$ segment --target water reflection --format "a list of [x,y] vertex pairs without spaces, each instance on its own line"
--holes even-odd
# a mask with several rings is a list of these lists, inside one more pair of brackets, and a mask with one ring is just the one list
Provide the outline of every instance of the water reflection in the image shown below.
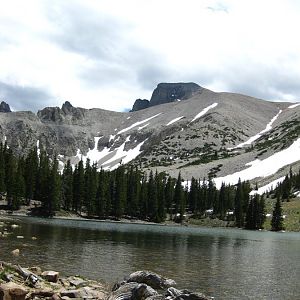
[[[300,298],[300,292],[298,279],[300,274],[300,237],[296,234],[279,234],[218,229],[203,229],[180,227],[154,226],[54,220],[48,221],[37,219],[20,219],[21,227],[14,229],[14,234],[5,239],[0,239],[0,249],[1,259],[12,260],[11,251],[16,248],[21,249],[21,256],[16,258],[16,262],[27,265],[39,264],[46,268],[56,269],[65,274],[80,274],[91,278],[102,279],[108,282],[116,281],[131,272],[142,269],[147,269],[163,274],[176,280],[180,288],[188,288],[194,290],[201,290],[220,299],[287,299],[295,299]],[[24,240],[17,239],[16,235],[24,235]],[[31,236],[36,236],[38,240],[31,240]]]

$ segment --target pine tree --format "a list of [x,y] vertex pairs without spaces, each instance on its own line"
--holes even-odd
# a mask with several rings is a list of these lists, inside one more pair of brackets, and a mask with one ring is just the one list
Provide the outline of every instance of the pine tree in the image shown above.
[[165,186],[165,204],[167,212],[168,213],[170,214],[170,217],[172,220],[173,201],[174,193],[174,184],[175,186],[174,180],[170,175],[167,180],[167,182]]
[[155,222],[157,220],[158,216],[158,198],[156,182],[157,180],[157,171],[154,178],[152,170],[149,175],[148,188],[148,214],[150,218],[150,220]]
[[175,214],[176,216],[179,212],[179,220],[177,221],[182,221],[183,219],[183,213],[182,209],[184,201],[183,189],[182,184],[181,173],[179,173],[175,187],[174,194],[174,198],[173,202],[175,203]]
[[25,160],[25,196],[27,203],[28,205],[33,198],[34,199],[37,180],[38,169],[39,165],[39,160],[36,147],[34,147],[34,149],[30,151]]
[[96,197],[96,214],[101,218],[102,218],[107,214],[107,210],[106,208],[108,200],[109,181],[107,181],[107,177],[104,170],[101,167],[101,169],[98,176],[99,176],[98,181],[98,187]]
[[278,197],[276,201],[271,222],[271,230],[274,231],[279,231],[284,230],[283,221],[282,211],[280,198]]
[[12,202],[12,209],[14,210],[18,210],[20,207],[22,198],[24,197],[25,191],[25,182],[23,173],[24,171],[24,163],[23,159],[19,159],[18,164],[17,170],[15,170],[14,179],[13,189]]
[[84,200],[85,187],[84,186],[85,183],[84,178],[84,171],[83,162],[84,161],[80,160],[75,169],[73,176],[73,200],[72,207],[75,212],[80,213],[81,213],[82,207]]
[[2,143],[0,143],[0,193],[4,193],[6,191],[5,182],[5,161],[4,152],[4,148]]
[[62,177],[62,192],[63,204],[63,208],[68,211],[72,208],[71,207],[73,200],[73,172],[70,160],[68,160],[64,167]]
[[126,209],[126,191],[127,187],[126,186],[125,171],[124,166],[120,166],[116,171],[116,192],[114,202],[114,213],[115,217],[119,219],[123,216],[124,212]]
[[60,178],[58,172],[58,161],[56,157],[57,156],[55,156],[51,166],[50,169],[48,178],[49,190],[47,201],[45,204],[45,207],[47,216],[51,216],[55,215],[55,210],[58,210],[60,207],[60,193],[61,189],[60,182]]
[[243,210],[244,198],[243,200],[244,195],[242,187],[241,179],[239,179],[236,190],[235,201],[235,212],[236,226],[240,228],[243,227],[244,223],[244,214]]

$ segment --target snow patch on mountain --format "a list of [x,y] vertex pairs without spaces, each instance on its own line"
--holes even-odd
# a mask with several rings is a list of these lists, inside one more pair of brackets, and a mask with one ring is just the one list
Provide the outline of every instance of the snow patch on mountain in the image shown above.
[[218,103],[214,103],[205,108],[199,113],[195,116],[191,122],[193,122],[198,119],[204,115],[211,109],[212,109],[218,105]]
[[141,130],[151,124],[149,123],[146,124],[142,126],[138,127],[138,130]]
[[159,113],[155,115],[144,120],[140,121],[137,122],[126,128],[121,130],[118,133],[117,131],[117,135],[128,131],[133,128],[140,125],[145,123],[156,117],[160,115],[162,113]]
[[180,117],[174,119],[167,123],[166,126],[168,126],[178,121],[183,118],[184,118],[184,116],[180,116]]
[[267,192],[271,191],[271,190],[276,188],[277,184],[283,182],[283,181],[285,178],[285,176],[283,176],[271,182],[266,185],[259,188],[257,189],[259,190],[253,190],[248,194],[250,195],[254,195],[258,194],[261,195]]
[[245,146],[245,145],[249,145],[253,143],[254,141],[258,139],[264,134],[272,129],[272,125],[276,120],[278,117],[282,112],[282,110],[279,110],[279,111],[271,120],[267,125],[265,129],[261,131],[257,134],[251,137],[246,141],[232,148],[229,149],[232,149],[241,148]]
[[294,104],[289,106],[288,108],[291,109],[295,108],[300,105],[300,103],[296,103]]
[[293,163],[300,160],[300,138],[298,138],[291,146],[279,152],[278,152],[263,160],[256,160],[248,163],[245,165],[249,167],[241,171],[222,177],[214,179],[217,187],[220,188],[223,181],[227,184],[236,184],[240,178],[242,181],[249,180],[260,177],[266,177],[274,174],[281,168],[285,166]]

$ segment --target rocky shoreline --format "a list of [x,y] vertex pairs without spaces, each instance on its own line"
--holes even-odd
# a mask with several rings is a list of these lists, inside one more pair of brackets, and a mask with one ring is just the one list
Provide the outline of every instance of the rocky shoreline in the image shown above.
[[155,273],[147,271],[138,271],[131,274],[121,281],[116,283],[112,286],[93,280],[86,279],[79,276],[62,277],[58,272],[51,270],[43,270],[39,267],[32,267],[26,268],[6,262],[0,261],[0,300],[25,300],[29,299],[36,300],[77,300],[81,299],[100,300],[202,300],[213,299],[200,293],[191,292],[186,290],[179,290],[175,288],[176,284],[174,280],[165,278]]

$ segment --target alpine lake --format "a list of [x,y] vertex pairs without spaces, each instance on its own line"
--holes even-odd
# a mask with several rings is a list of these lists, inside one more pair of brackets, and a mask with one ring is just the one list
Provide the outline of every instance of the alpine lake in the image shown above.
[[[300,234],[291,232],[281,233],[220,228],[212,228],[121,223],[62,219],[45,219],[25,217],[9,217],[4,220],[12,234],[0,239],[0,259],[24,266],[40,266],[44,269],[49,269],[58,271],[64,275],[73,275],[77,274],[87,278],[101,280],[108,283],[114,283],[132,272],[139,270],[148,270],[153,271],[165,277],[174,279],[177,283],[177,288],[202,292],[217,299],[300,299]],[[12,255],[11,250],[20,249],[20,254],[17,258]],[[18,225],[11,227],[12,223]]]

